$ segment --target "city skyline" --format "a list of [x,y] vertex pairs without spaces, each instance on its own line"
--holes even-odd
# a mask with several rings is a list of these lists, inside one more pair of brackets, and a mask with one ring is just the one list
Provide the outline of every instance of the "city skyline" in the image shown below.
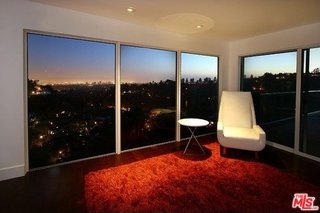
[[[87,82],[81,81],[63,82],[59,82],[55,83],[51,82],[45,83],[47,82],[40,82],[39,80],[35,79],[29,79],[27,80],[36,81],[38,85],[44,86],[49,85],[53,86],[58,85],[90,85],[88,86],[97,85],[111,85],[109,84],[115,85],[115,83],[110,81],[104,81],[106,82],[98,81]],[[199,79],[191,78],[181,78],[181,81],[184,83],[191,83],[189,84],[196,83],[206,83],[209,81],[207,80],[215,82],[217,81],[217,78],[215,77],[213,78],[207,77],[203,78],[197,78]],[[135,84],[139,85],[148,84],[158,84],[162,82],[164,82],[168,80],[171,81],[176,81],[167,79],[165,80],[161,80],[156,82],[154,81],[138,83],[140,82],[122,82],[120,83],[121,85],[126,84]]]

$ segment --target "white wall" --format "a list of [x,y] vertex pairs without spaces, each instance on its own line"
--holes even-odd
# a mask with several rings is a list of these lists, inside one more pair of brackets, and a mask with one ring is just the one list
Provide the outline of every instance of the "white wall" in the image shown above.
[[0,0],[0,106],[0,180],[21,176],[25,174],[25,142],[24,97],[24,71],[23,65],[24,61],[23,44],[23,29],[29,29],[36,30],[102,39],[167,48],[175,50],[184,50],[202,53],[212,54],[220,56],[220,69],[222,74],[219,76],[222,78],[227,63],[225,63],[227,46],[223,43],[211,40],[203,40],[195,39],[189,36],[160,31],[122,22],[73,11],[22,0]]
[[228,71],[224,77],[224,89],[229,90],[239,90],[240,86],[239,84],[240,80],[239,57],[242,56],[255,54],[272,52],[284,50],[289,50],[299,48],[303,48],[311,46],[320,46],[320,22],[315,24],[307,25],[300,27],[290,29],[273,33],[263,35],[241,40],[232,42],[229,43],[229,54],[227,58],[228,64]]

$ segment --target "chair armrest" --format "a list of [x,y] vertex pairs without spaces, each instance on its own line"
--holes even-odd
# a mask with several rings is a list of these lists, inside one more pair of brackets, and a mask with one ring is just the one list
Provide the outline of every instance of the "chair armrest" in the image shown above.
[[217,131],[223,131],[223,126],[222,122],[219,122],[218,120],[217,125]]
[[218,120],[217,125],[217,136],[219,143],[224,140],[223,127],[223,126],[222,122],[219,122]]
[[258,125],[253,125],[253,127],[254,131],[258,133],[259,134],[259,138],[265,141],[266,139],[266,135],[263,129]]

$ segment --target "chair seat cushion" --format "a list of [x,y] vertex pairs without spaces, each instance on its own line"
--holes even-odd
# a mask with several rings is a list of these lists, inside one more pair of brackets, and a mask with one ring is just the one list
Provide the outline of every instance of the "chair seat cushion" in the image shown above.
[[245,150],[257,151],[261,151],[265,146],[265,141],[260,140],[259,133],[252,128],[248,128],[228,127],[224,127],[222,132],[218,132],[219,143],[223,146],[229,148],[233,148]]
[[252,128],[248,128],[230,127],[224,127],[223,132],[225,137],[230,138],[246,139],[253,140],[259,140],[259,134]]

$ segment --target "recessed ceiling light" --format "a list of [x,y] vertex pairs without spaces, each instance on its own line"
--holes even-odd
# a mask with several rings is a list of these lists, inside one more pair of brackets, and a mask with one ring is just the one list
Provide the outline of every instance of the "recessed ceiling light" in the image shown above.
[[203,28],[203,25],[196,25],[196,28],[199,29]]
[[128,7],[127,10],[128,14],[129,13],[135,12],[135,8],[133,7]]

